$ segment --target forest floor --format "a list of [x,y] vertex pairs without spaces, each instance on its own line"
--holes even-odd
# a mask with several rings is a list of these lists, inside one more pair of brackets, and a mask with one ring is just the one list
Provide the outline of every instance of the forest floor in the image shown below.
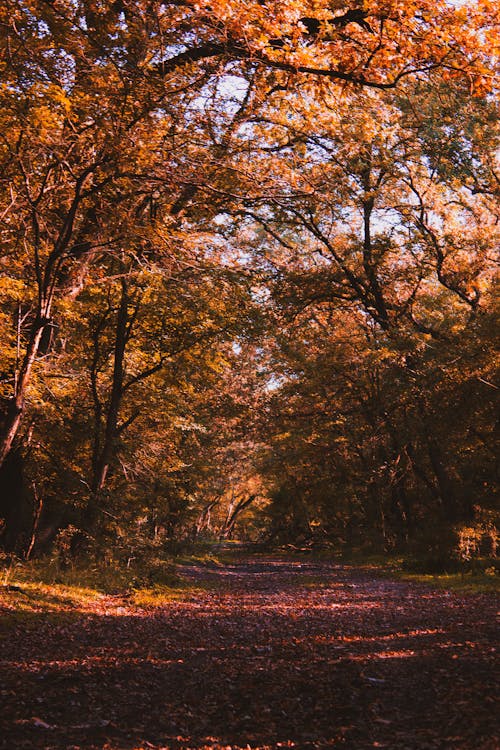
[[185,585],[174,598],[135,601],[125,594],[74,597],[46,591],[42,600],[36,589],[10,586],[0,597],[1,626],[0,631],[0,748],[7,750],[66,750],[199,749],[363,748],[497,750],[500,744],[495,703],[495,620],[498,597],[490,593],[462,595],[381,576],[369,569],[331,563],[271,558],[241,558],[218,568],[187,564],[180,569]]

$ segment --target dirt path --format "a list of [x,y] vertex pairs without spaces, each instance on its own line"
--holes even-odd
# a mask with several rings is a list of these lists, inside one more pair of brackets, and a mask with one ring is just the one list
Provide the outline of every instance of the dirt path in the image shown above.
[[43,614],[35,621],[6,631],[0,641],[1,672],[0,695],[1,711],[0,747],[10,750],[119,750],[173,748],[353,748],[498,750],[499,744],[495,707],[495,598],[491,595],[461,597],[415,585],[378,578],[368,571],[333,565],[268,559],[244,562],[215,570],[188,568],[181,571],[203,590],[156,610],[132,610],[124,599],[104,598],[96,612],[80,612],[69,618]]

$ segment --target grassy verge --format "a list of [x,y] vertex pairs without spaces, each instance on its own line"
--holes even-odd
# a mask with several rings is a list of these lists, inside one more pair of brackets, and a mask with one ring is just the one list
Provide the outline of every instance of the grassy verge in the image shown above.
[[[260,557],[248,550],[226,545],[193,551],[174,560],[145,562],[140,566],[118,566],[76,563],[63,566],[56,560],[38,560],[27,563],[18,560],[0,561],[0,630],[12,624],[34,622],[39,616],[70,619],[85,613],[98,615],[140,612],[144,609],[160,607],[170,602],[188,601],[203,591],[215,589],[221,583],[207,577],[195,578],[187,572],[192,566],[213,569],[236,562],[243,557]],[[330,551],[304,554],[285,551],[261,554],[300,560],[314,560],[351,565],[368,569],[379,575],[430,585],[442,589],[465,593],[499,592],[500,576],[493,574],[494,569],[434,574],[408,571],[408,560],[394,556],[352,554],[341,556]],[[322,587],[321,576],[315,575],[306,581],[311,588]]]
[[475,593],[496,592],[500,592],[500,577],[497,575],[492,576],[482,573],[464,572],[466,573],[452,573],[430,574],[412,573],[400,570],[396,572],[398,578],[405,580],[428,584],[436,587],[442,589],[465,593]]
[[126,611],[131,614],[135,610],[161,606],[168,602],[183,600],[194,596],[200,588],[178,574],[173,561],[157,562],[151,567],[103,566],[79,563],[62,566],[57,561],[41,560],[26,562],[16,560],[0,566],[0,619],[4,625],[28,621],[39,616],[71,618],[86,613],[98,615]]
[[[379,575],[426,584],[437,588],[464,593],[473,593],[496,592],[500,591],[500,576],[498,572],[498,562],[495,567],[491,564],[491,560],[478,560],[473,569],[451,572],[432,573],[418,570],[418,562],[403,555],[369,554],[363,552],[327,549],[297,550],[279,549],[272,553],[263,553],[268,555],[279,556],[289,559],[307,560],[353,566],[368,569]],[[316,577],[311,582],[311,586],[315,585]],[[411,569],[415,564],[415,570]]]
[[496,592],[500,591],[500,577],[493,567],[482,569],[479,565],[476,570],[466,570],[455,572],[430,573],[413,571],[411,567],[414,562],[402,556],[366,555],[353,554],[346,557],[341,557],[341,561],[347,564],[370,568],[384,575],[403,580],[426,584],[441,589],[465,593],[473,593]]
[[16,558],[0,557],[0,621],[4,623],[26,622],[39,616],[71,618],[83,613],[100,615],[126,612],[130,614],[146,609],[160,607],[168,603],[190,600],[202,592],[219,588],[220,583],[207,577],[193,576],[190,572],[191,568],[216,569],[233,562],[242,554],[238,544],[210,544],[194,548],[184,555],[164,560],[154,557],[128,565],[93,563],[80,560],[64,564],[58,559],[43,558],[27,562]]
[[139,587],[158,583],[169,586],[175,586],[180,582],[176,573],[174,560],[161,561],[155,560],[149,564],[136,565],[102,564],[78,560],[63,565],[58,559],[43,558],[27,562],[15,558],[9,562],[0,566],[0,585],[11,585],[33,583],[51,586],[58,586],[93,590],[101,594],[117,594]]
[[[475,570],[437,573],[415,572],[409,568],[416,562],[402,555],[368,554],[355,551],[348,554],[339,550],[329,549],[300,550],[289,548],[261,551],[251,551],[247,548],[240,549],[237,545],[225,545],[188,556],[185,560],[187,564],[192,563],[216,567],[236,562],[242,557],[279,557],[285,559],[307,560],[350,565],[371,569],[378,574],[402,580],[424,583],[442,589],[465,593],[499,592],[500,588],[500,576],[491,563],[479,560]],[[311,587],[320,586],[320,577],[312,576],[310,582]]]

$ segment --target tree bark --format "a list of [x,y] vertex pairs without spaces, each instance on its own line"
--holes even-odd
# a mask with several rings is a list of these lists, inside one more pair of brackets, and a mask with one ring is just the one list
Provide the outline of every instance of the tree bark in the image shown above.
[[[116,330],[114,347],[112,385],[105,418],[104,434],[101,443],[99,439],[100,425],[96,425],[95,438],[95,445],[91,484],[91,494],[85,516],[85,522],[87,530],[95,524],[96,519],[99,508],[100,496],[105,485],[111,461],[114,454],[116,439],[119,433],[118,422],[123,393],[125,371],[124,366],[125,352],[130,333],[128,307],[130,301],[127,281],[124,277],[121,281],[121,294],[116,323]],[[97,420],[101,415],[96,415]]]
[[7,403],[2,422],[2,428],[0,434],[0,467],[12,449],[14,441],[18,433],[25,407],[25,399],[33,368],[39,349],[40,344],[45,328],[49,322],[48,317],[50,306],[46,306],[44,315],[38,315],[36,320],[32,327],[26,352],[17,379],[14,396]]

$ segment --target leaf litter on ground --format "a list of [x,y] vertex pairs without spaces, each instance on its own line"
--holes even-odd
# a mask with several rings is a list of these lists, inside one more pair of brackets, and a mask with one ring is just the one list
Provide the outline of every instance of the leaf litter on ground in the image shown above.
[[8,750],[138,750],[142,748],[181,750],[276,750],[280,748],[363,748],[497,750],[499,737],[496,702],[495,614],[498,598],[491,594],[461,596],[413,583],[383,578],[371,570],[330,563],[269,558],[244,558],[216,569],[187,565],[180,571],[189,584],[178,597],[135,599],[129,596],[82,596],[80,601],[54,595],[47,610],[33,589],[21,587],[33,597],[28,618],[8,619],[19,591],[3,596],[7,626],[0,637],[2,722],[0,748]]

